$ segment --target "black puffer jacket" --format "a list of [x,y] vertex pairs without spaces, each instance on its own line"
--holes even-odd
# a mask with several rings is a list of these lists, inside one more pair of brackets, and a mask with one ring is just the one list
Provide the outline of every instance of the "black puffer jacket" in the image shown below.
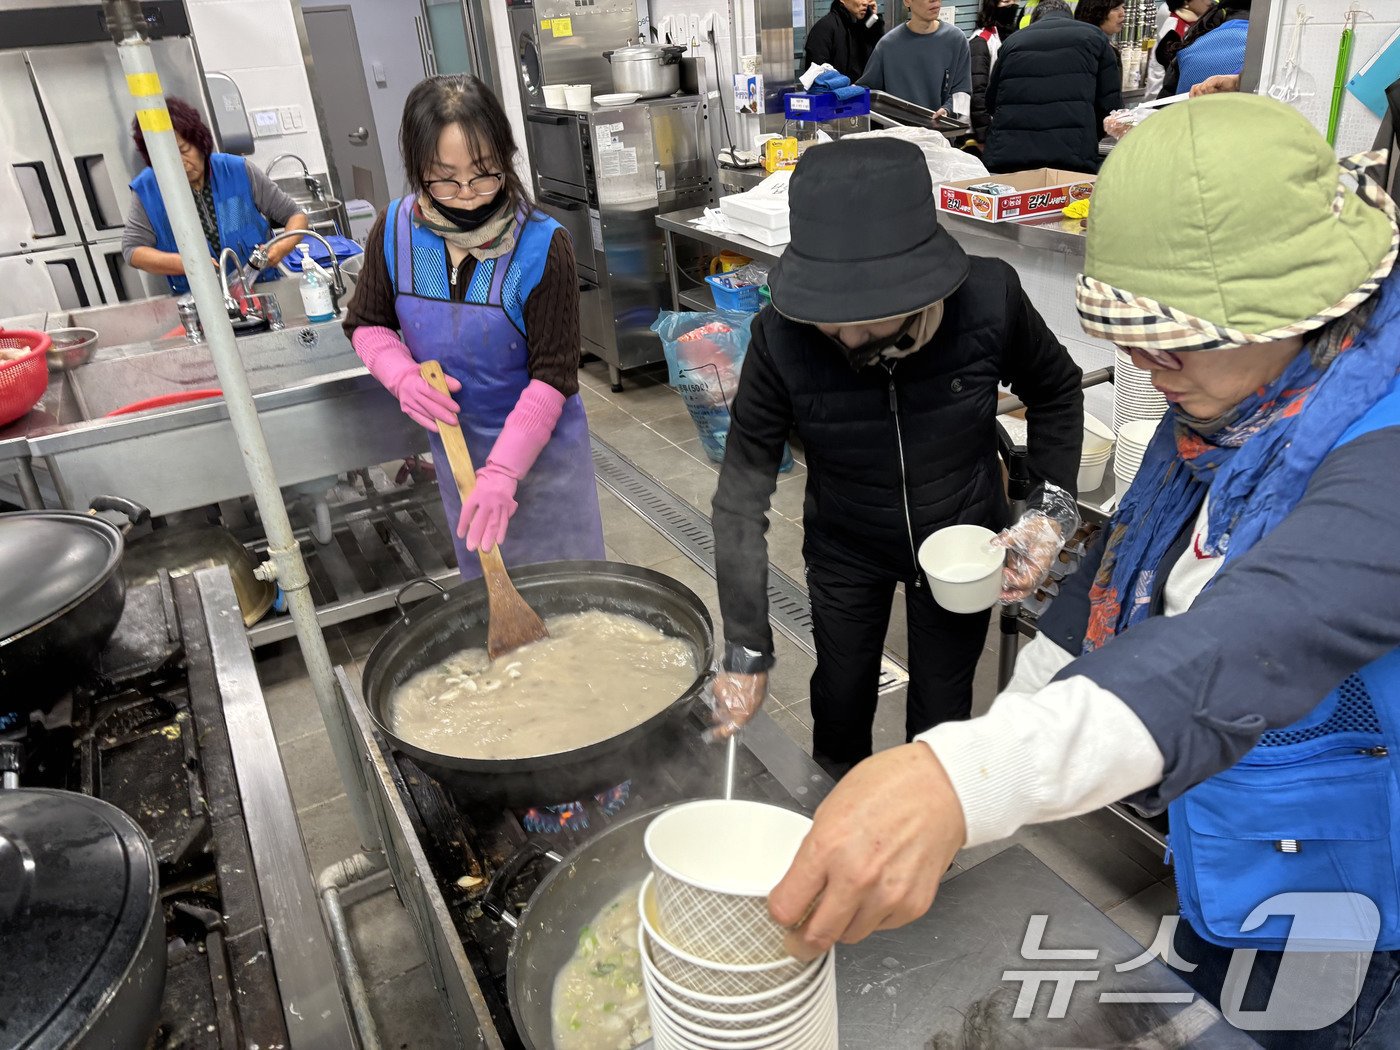
[[787,437],[795,430],[806,453],[805,548],[806,556],[857,565],[893,580],[912,581],[917,576],[915,549],[931,532],[953,523],[973,523],[996,529],[1006,526],[1008,513],[998,456],[995,421],[998,386],[1005,382],[1028,406],[1030,467],[1033,478],[1075,491],[1083,426],[1081,372],[1024,295],[1014,270],[1002,260],[972,257],[969,279],[947,300],[941,326],[928,344],[902,360],[855,370],[837,346],[813,326],[790,321],[768,307],[757,316],[734,404],[723,469],[713,505],[718,585],[726,642],[767,655],[773,651],[767,616],[766,515]]
[[1122,104],[1120,63],[1107,35],[1096,27],[1056,12],[1019,31],[1003,45],[988,85],[986,107],[992,116],[984,160],[990,172],[1002,172],[1047,167],[1090,173],[1097,172],[1102,161],[1097,148],[1103,136],[1103,119]]
[[878,16],[871,27],[855,19],[840,0],[833,0],[829,13],[817,21],[808,32],[804,46],[804,66],[815,64],[829,64],[854,82],[861,76],[876,45],[884,34],[885,25],[882,16]]

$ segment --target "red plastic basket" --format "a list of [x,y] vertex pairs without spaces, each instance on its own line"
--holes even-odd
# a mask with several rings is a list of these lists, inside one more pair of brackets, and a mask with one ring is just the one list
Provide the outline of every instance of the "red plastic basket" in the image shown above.
[[46,353],[52,342],[45,333],[27,330],[0,330],[0,349],[28,349],[28,353],[17,360],[0,362],[0,426],[4,426],[26,415],[44,395],[48,384],[48,370]]
[[110,418],[155,409],[220,397],[222,393],[220,389],[200,389],[191,391],[161,395],[128,404],[106,414]]

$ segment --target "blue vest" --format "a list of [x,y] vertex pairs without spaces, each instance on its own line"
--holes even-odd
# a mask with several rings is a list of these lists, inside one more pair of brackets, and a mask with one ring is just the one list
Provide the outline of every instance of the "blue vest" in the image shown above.
[[1249,21],[1245,19],[1232,19],[1221,24],[1178,52],[1177,59],[1179,76],[1177,93],[1187,93],[1193,86],[1215,75],[1232,75],[1240,73],[1243,66]]
[[[497,265],[505,264],[509,267],[501,287],[501,307],[519,332],[525,333],[524,306],[529,295],[541,282],[554,233],[561,224],[541,212],[534,212],[518,223],[515,250],[505,257],[477,262],[464,301],[473,304],[488,304]],[[414,295],[443,300],[449,300],[448,265],[444,240],[441,236],[415,222],[410,222],[413,289]],[[385,213],[391,219],[385,223],[383,247],[391,285],[397,286],[395,239],[398,225],[392,218],[398,215],[402,197],[392,201]]]
[[[241,157],[216,152],[209,155],[205,174],[212,189],[220,241],[214,248],[214,256],[222,247],[231,247],[237,252],[240,262],[246,264],[254,248],[267,240],[271,232],[268,220],[255,208],[245,160]],[[179,252],[154,172],[149,166],[130,185],[140,200],[156,236],[156,249],[166,252]],[[184,294],[190,286],[183,275],[167,277],[173,294]],[[272,280],[276,274],[271,269],[260,276],[259,280]]]
[[[1287,914],[1271,917],[1244,933],[1245,921],[1260,904],[1279,894],[1315,892],[1356,893],[1371,899],[1381,915],[1377,951],[1400,948],[1400,651],[1396,649],[1351,675],[1299,722],[1265,733],[1237,765],[1193,787],[1169,806],[1169,819],[1181,913],[1206,940],[1228,947],[1279,951],[1286,943],[1293,918]],[[1400,425],[1400,383],[1397,379],[1382,398],[1337,441],[1337,448],[1371,431]],[[1354,933],[1357,915],[1332,913],[1338,937]]]

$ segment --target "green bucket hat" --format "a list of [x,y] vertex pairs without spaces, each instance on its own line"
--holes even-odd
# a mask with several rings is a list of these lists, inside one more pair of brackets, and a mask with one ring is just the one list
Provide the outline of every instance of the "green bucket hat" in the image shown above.
[[[1383,161],[1384,153],[1364,154],[1339,163],[1324,139],[1298,111],[1265,96],[1235,94],[1210,96],[1174,106],[1154,116],[1122,140],[1104,164],[1093,194],[1084,271],[1077,284],[1077,306],[1085,332],[1122,345],[1163,350],[1219,349],[1281,339],[1318,329],[1364,302],[1391,271],[1400,243],[1393,202],[1365,175],[1365,167]],[[1356,193],[1343,179],[1356,177]]]

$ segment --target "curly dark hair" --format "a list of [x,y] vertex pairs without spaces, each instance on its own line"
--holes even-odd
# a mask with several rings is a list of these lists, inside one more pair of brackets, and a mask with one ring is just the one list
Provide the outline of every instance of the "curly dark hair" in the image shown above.
[[[213,134],[197,109],[180,98],[170,97],[166,101],[174,131],[200,152],[206,164],[214,148]],[[133,118],[131,127],[133,142],[146,165],[150,167],[150,159],[144,137],[137,118]]]
[[1116,8],[1125,6],[1125,0],[1079,0],[1075,13],[1075,18],[1080,21],[1088,23],[1097,27],[1101,27],[1110,12]]

